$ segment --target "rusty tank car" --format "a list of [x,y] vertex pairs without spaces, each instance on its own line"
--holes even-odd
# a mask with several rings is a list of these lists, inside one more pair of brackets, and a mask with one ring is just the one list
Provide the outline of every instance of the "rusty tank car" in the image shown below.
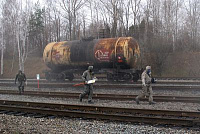
[[62,80],[66,79],[73,80],[76,73],[82,73],[86,69],[87,69],[89,65],[93,65],[96,73],[107,73],[107,80],[132,80],[137,81],[139,78],[140,69],[139,65],[140,57],[140,49],[138,44],[134,38],[130,37],[121,37],[117,38],[111,38],[79,40],[72,41],[54,42],[50,43],[45,47],[43,55],[43,59],[45,63],[50,69],[50,71],[46,71],[45,74],[46,79],[49,80],[55,79],[58,80]]

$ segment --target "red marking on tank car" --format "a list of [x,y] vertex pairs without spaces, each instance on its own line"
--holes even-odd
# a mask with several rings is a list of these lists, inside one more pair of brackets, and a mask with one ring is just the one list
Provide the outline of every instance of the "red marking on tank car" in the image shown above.
[[100,61],[103,62],[110,62],[110,52],[106,50],[96,50],[95,54],[95,58]]

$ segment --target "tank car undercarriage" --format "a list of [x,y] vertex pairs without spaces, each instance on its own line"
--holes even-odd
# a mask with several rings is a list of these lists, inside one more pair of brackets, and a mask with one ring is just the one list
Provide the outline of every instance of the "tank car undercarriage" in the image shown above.
[[139,74],[136,70],[136,72],[131,70],[127,70],[129,69],[125,70],[115,70],[107,72],[107,80],[110,81],[127,81],[134,80],[132,81],[137,82],[139,78],[140,75]]
[[[114,69],[112,70],[94,70],[94,73],[97,74],[106,74],[106,77],[108,81],[129,81],[134,80],[132,81],[137,82],[140,77],[140,71],[136,70],[129,70],[131,69],[121,70]],[[72,82],[75,77],[75,75],[79,75],[81,79],[81,74],[85,71],[83,70],[72,70],[68,71],[70,70],[66,71],[58,72],[45,71],[45,76],[46,80],[50,81],[54,80],[59,81],[65,81],[65,79],[67,79]]]
[[70,72],[69,71],[65,71],[61,72],[58,73],[58,72],[45,71],[45,76],[46,80],[50,81],[54,80],[59,81],[64,81],[65,79],[69,79],[67,80],[72,81],[74,79],[74,75],[73,72],[68,73]]

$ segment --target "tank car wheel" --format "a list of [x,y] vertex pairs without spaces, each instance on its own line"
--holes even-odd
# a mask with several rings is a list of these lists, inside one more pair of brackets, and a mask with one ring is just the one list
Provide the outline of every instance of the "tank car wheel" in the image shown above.
[[49,73],[45,73],[45,77],[47,81],[51,81],[52,79],[51,80],[51,75]]
[[127,81],[132,79],[133,77],[131,73],[125,73],[123,77],[124,78],[122,79]]
[[133,81],[136,82],[139,80],[139,74],[138,73],[134,73],[133,75],[132,73],[133,79]]
[[111,73],[107,73],[107,80],[109,81],[113,81],[113,75]]
[[56,79],[58,81],[64,81],[65,79],[65,74],[64,73],[60,73],[60,75],[59,73]]
[[68,79],[70,80],[68,81],[73,81],[74,77],[74,75],[72,74],[70,74]]

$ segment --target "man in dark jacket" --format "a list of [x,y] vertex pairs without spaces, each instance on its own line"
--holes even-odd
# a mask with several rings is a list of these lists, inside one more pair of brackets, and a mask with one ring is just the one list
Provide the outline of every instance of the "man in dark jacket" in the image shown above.
[[84,83],[85,91],[81,94],[80,94],[79,98],[80,102],[82,102],[82,98],[87,95],[88,95],[88,103],[94,103],[92,102],[93,88],[93,83],[88,83],[89,81],[94,79],[94,77],[93,66],[89,66],[88,69],[89,70],[87,70],[83,73],[82,78],[83,79],[85,84]]
[[15,81],[15,85],[17,81],[18,88],[19,90],[19,94],[21,94],[21,92],[24,92],[24,86],[26,81],[26,77],[24,73],[23,74],[21,70],[19,70],[18,74],[16,76]]

